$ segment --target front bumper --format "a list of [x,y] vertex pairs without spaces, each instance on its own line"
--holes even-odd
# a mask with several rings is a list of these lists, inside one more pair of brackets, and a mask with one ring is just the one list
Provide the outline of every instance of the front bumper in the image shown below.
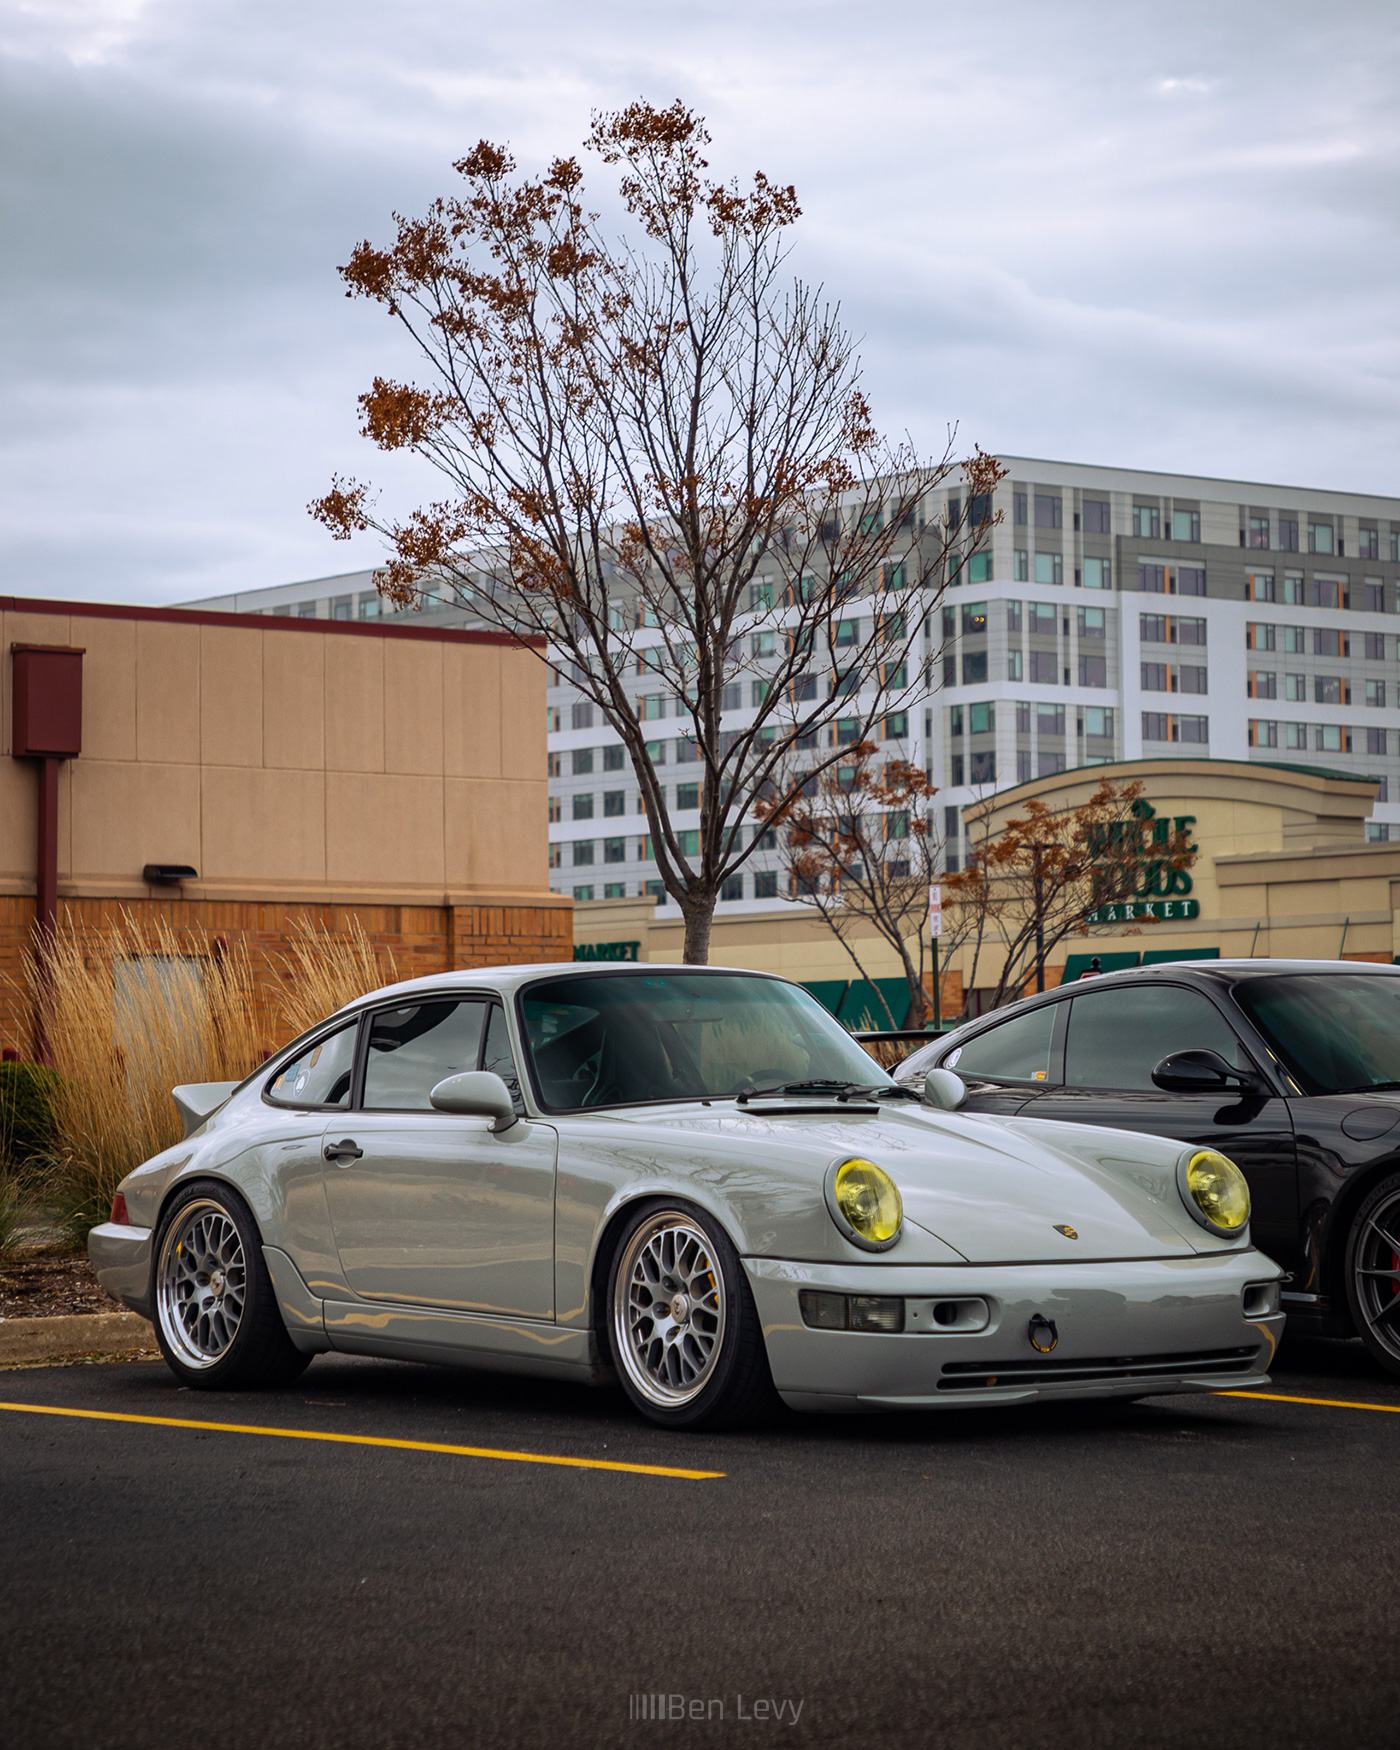
[[[760,1318],[776,1387],[789,1406],[812,1411],[955,1408],[1049,1400],[1143,1396],[1264,1385],[1285,1324],[1281,1313],[1245,1318],[1244,1287],[1278,1280],[1279,1268],[1255,1250],[1195,1257],[1082,1264],[930,1267],[810,1264],[755,1258],[743,1260]],[[941,1329],[893,1334],[808,1328],[797,1300],[802,1288],[855,1295],[985,1299],[991,1313],[986,1328],[973,1332]],[[1059,1336],[1052,1353],[1040,1354],[1031,1346],[1028,1326],[1035,1315],[1054,1322]]]
[[152,1230],[125,1224],[105,1223],[91,1229],[88,1236],[88,1255],[99,1281],[106,1292],[149,1321],[154,1319],[151,1261]]

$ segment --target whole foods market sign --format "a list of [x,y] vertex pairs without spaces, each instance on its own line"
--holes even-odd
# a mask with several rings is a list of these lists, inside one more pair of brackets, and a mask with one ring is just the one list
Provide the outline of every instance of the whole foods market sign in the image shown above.
[[638,962],[640,941],[607,942],[575,944],[572,958],[576,961],[613,961]]
[[1089,913],[1085,921],[1092,924],[1187,920],[1199,917],[1199,901],[1190,897],[1193,884],[1189,868],[1180,865],[1197,851],[1191,834],[1197,817],[1191,815],[1158,817],[1155,808],[1141,797],[1131,805],[1128,819],[1090,828],[1089,846],[1103,862],[1098,882],[1104,901]]

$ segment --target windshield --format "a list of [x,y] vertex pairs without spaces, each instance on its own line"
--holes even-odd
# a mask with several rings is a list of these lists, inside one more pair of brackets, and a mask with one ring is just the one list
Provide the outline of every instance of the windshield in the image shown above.
[[1316,1095],[1400,1086],[1400,977],[1356,975],[1308,974],[1240,981],[1232,994],[1305,1092]]
[[813,997],[798,987],[756,975],[669,973],[578,976],[526,988],[520,1001],[524,1027],[541,1102],[550,1110],[571,1110],[621,1104],[732,1097],[752,1089],[802,1082],[894,1086],[893,1082]]

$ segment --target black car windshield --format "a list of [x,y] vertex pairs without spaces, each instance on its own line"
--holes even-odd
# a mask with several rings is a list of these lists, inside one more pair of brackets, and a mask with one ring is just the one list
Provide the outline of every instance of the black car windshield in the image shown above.
[[801,988],[757,975],[640,972],[565,978],[527,988],[520,999],[524,1027],[541,1101],[550,1110],[574,1110],[612,1105],[738,1096],[750,1089],[820,1081],[833,1091],[854,1084],[894,1087],[892,1080],[822,1007]]
[[1305,1092],[1318,1095],[1400,1086],[1400,976],[1331,974],[1304,974],[1243,980],[1234,987],[1235,998]]

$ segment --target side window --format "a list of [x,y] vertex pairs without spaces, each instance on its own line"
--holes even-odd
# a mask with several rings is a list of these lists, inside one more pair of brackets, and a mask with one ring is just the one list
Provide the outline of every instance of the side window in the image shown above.
[[965,1077],[980,1077],[1042,1083],[1048,1081],[1051,1065],[1051,1050],[1055,1021],[1061,1004],[1046,1004],[988,1030],[952,1052],[943,1061],[943,1066]]
[[434,1001],[378,1012],[371,1018],[364,1087],[364,1109],[431,1111],[429,1095],[433,1086],[451,1075],[477,1069],[487,1004],[479,1000],[461,1001]]
[[351,1022],[322,1040],[282,1069],[266,1091],[266,1097],[276,1104],[295,1107],[347,1107],[350,1100],[358,1022]]
[[1235,1067],[1246,1067],[1248,1061],[1231,1027],[1204,995],[1184,987],[1154,983],[1093,992],[1073,997],[1067,1039],[1065,1079],[1067,1087],[1157,1092],[1151,1080],[1151,1070],[1165,1055],[1182,1049],[1204,1048],[1216,1051]]
[[498,1005],[492,1004],[490,1010],[482,1068],[501,1077],[510,1093],[517,1113],[523,1114],[524,1108],[518,1071],[510,1043],[504,1010]]

